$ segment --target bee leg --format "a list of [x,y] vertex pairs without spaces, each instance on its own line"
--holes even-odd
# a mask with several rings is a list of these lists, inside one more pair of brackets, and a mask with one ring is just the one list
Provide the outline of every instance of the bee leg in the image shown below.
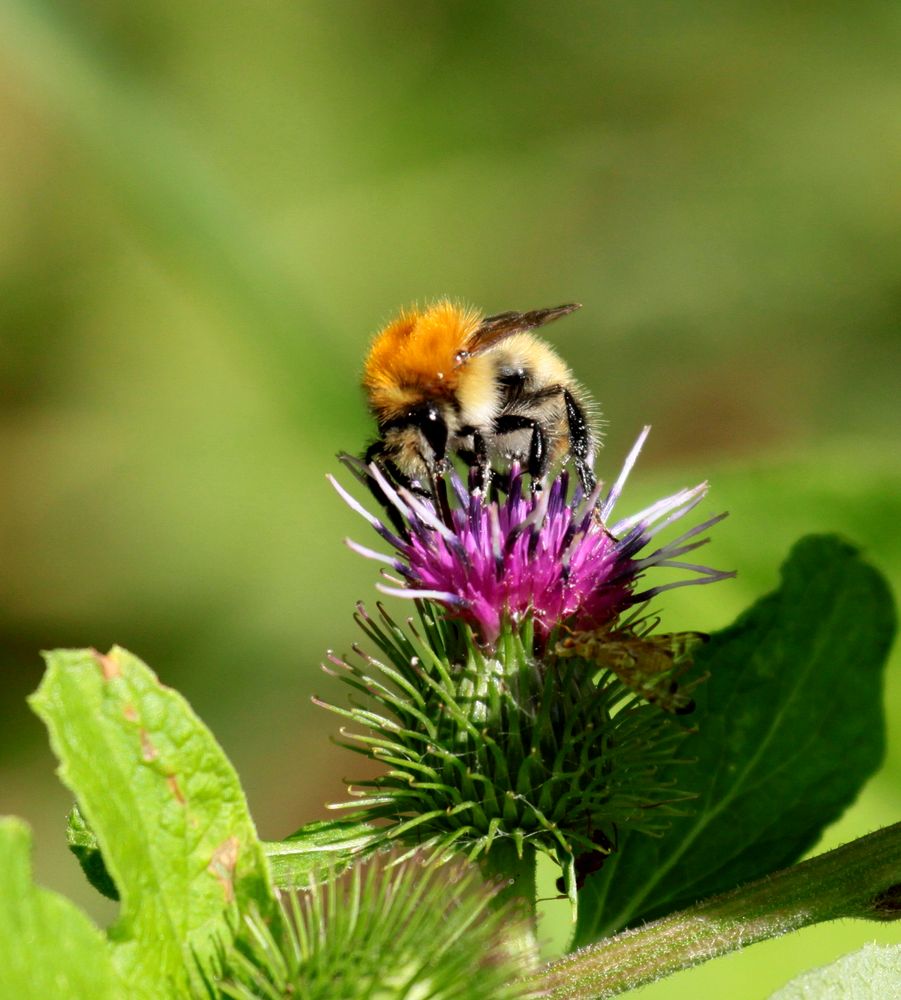
[[[394,486],[406,489],[419,496],[432,498],[432,494],[404,473],[400,469],[391,459],[382,441],[377,441],[368,447],[363,456],[363,460],[366,464],[375,463]],[[366,481],[367,487],[374,498],[384,510],[392,525],[401,537],[407,538],[407,528],[396,506],[389,501],[382,488],[373,477],[367,474]]]
[[567,420],[569,429],[570,449],[584,492],[589,495],[597,483],[592,467],[592,438],[591,427],[584,411],[568,389],[563,388],[562,392],[566,408]]
[[459,456],[474,473],[472,487],[483,492],[490,488],[492,481],[492,472],[489,460],[487,448],[483,435],[474,427],[468,425],[459,429],[457,436],[462,438],[471,437],[473,444],[471,449],[462,449],[457,452]]
[[514,414],[507,414],[498,418],[495,423],[495,430],[499,435],[520,430],[531,430],[531,437],[528,457],[526,464],[526,471],[530,474],[532,491],[536,492],[541,489],[541,482],[547,471],[549,458],[546,436],[539,422],[526,416]]
[[374,461],[377,461],[385,452],[384,444],[381,440],[377,440],[368,446],[362,457],[362,459],[367,465]]
[[449,499],[446,479],[442,472],[434,472],[433,479],[434,500],[443,521],[446,526],[453,531],[454,525]]
[[473,430],[473,448],[476,470],[476,487],[484,492],[490,489],[492,482],[492,472],[486,444],[483,435],[477,430]]
[[407,490],[419,496],[430,497],[431,493],[421,485],[419,481],[411,478],[402,471],[388,455],[388,451],[382,441],[377,441],[366,450],[363,456],[363,460],[366,464],[375,463],[388,477],[394,485]]

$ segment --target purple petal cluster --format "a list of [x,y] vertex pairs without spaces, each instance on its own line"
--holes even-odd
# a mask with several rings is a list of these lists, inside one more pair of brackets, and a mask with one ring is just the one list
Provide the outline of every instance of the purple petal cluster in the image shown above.
[[[632,450],[616,482],[602,497],[602,483],[587,497],[577,487],[569,497],[569,480],[565,470],[543,490],[531,494],[516,469],[511,475],[508,493],[497,500],[488,500],[480,490],[467,490],[455,472],[450,474],[453,502],[445,506],[393,484],[378,467],[350,459],[344,460],[361,480],[371,479],[400,516],[404,531],[398,532],[365,509],[330,476],[333,485],[352,508],[361,514],[396,551],[390,557],[349,541],[354,551],[388,564],[398,576],[382,591],[400,596],[433,600],[443,604],[451,615],[469,622],[485,645],[494,645],[506,619],[517,624],[530,614],[538,637],[545,637],[560,623],[577,630],[600,629],[627,608],[672,587],[718,580],[734,575],[681,560],[684,555],[709,541],[698,536],[727,515],[714,516],[646,555],[640,555],[657,533],[691,511],[707,493],[707,483],[680,491],[631,516],[610,524],[611,515],[649,430],[646,426]],[[648,589],[637,586],[647,569],[656,566],[685,570],[688,577]]]

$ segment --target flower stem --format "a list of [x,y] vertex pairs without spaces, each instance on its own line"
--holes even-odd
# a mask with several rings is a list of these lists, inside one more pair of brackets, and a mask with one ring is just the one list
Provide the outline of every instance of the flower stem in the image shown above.
[[819,922],[842,918],[889,920],[901,918],[901,822],[812,859],[700,903],[685,910],[588,947],[545,966],[532,980],[550,1000],[597,1000],[610,997],[755,942]]
[[519,957],[527,969],[534,969],[537,963],[538,951],[536,927],[536,857],[534,849],[527,844],[522,846],[522,857],[518,853],[513,839],[495,840],[490,850],[480,863],[486,877],[501,886],[493,901],[496,908],[513,907],[519,911],[517,915],[520,919],[511,922],[510,927],[519,931],[516,937],[508,939],[508,950]]

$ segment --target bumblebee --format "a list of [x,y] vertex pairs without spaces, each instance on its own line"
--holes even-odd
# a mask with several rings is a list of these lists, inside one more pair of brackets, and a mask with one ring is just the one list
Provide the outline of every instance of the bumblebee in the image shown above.
[[484,485],[495,465],[517,462],[530,474],[534,490],[552,465],[571,458],[586,493],[595,487],[593,464],[599,438],[592,424],[592,402],[559,356],[531,331],[577,310],[577,304],[483,317],[477,312],[443,299],[425,310],[406,309],[374,337],[364,367],[363,386],[378,427],[378,439],[366,450],[365,461],[381,461],[402,483],[427,485],[444,472],[449,456],[456,455],[478,472],[477,481]]

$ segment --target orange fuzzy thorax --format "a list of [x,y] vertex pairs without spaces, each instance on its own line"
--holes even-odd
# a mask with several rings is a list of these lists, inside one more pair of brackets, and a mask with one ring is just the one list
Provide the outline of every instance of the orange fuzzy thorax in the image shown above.
[[465,348],[481,320],[480,314],[474,310],[456,305],[447,300],[443,300],[424,310],[412,308],[403,312],[374,337],[364,368],[363,386],[376,413],[385,417],[397,416],[411,405],[424,399],[453,395],[458,382],[460,365],[457,354]]

